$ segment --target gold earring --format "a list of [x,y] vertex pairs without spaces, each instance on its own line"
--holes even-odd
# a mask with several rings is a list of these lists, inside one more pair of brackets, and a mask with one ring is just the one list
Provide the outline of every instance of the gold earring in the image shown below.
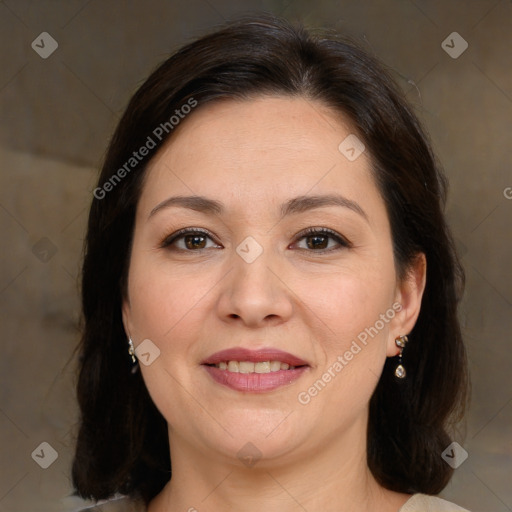
[[398,336],[395,340],[395,344],[400,348],[399,357],[399,363],[395,370],[394,374],[397,378],[402,379],[406,377],[406,371],[402,363],[402,353],[408,341],[408,337],[405,335],[401,335],[403,336]]

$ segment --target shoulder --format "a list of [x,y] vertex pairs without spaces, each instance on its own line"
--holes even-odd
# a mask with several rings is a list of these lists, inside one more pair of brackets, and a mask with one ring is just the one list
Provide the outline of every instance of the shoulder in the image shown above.
[[418,493],[413,495],[402,507],[399,512],[469,512],[468,510],[443,499],[436,497]]
[[121,497],[99,502],[81,509],[76,512],[147,512],[146,506],[140,501],[133,500],[127,497]]

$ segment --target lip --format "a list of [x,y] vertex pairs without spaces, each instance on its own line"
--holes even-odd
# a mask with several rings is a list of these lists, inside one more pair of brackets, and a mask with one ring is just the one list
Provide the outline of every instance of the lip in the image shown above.
[[241,347],[236,347],[234,348],[226,349],[213,354],[203,361],[201,364],[206,365],[217,364],[223,361],[248,361],[252,362],[279,361],[289,364],[291,366],[309,366],[307,362],[289,353],[278,349],[266,348],[255,350],[248,349]]
[[[254,350],[237,347],[216,352],[201,363],[203,367],[214,381],[222,385],[237,391],[253,393],[260,393],[269,392],[281,387],[291,384],[299,378],[310,367],[307,362],[289,353],[277,349],[269,348]],[[212,366],[223,361],[248,361],[256,363],[266,361],[275,361],[277,360],[297,368],[267,373],[235,373]]]
[[229,372],[228,370],[222,370],[214,366],[203,366],[212,379],[216,382],[237,391],[253,393],[260,393],[269,392],[286,385],[292,384],[310,367],[306,366],[299,367],[292,370],[280,370],[276,372],[264,373],[265,374],[252,373],[246,374]]

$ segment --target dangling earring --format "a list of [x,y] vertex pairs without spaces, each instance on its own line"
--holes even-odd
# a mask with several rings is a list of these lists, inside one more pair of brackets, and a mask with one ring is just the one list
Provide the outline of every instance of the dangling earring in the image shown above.
[[395,370],[394,374],[397,378],[402,379],[406,377],[406,371],[402,363],[402,353],[408,341],[408,337],[405,335],[401,335],[403,336],[398,336],[395,340],[395,344],[400,348],[399,357],[399,363]]
[[131,338],[132,337],[129,337],[128,342],[129,347],[128,352],[132,359],[132,366],[131,373],[133,374],[137,371],[138,365],[137,360],[135,356],[135,350],[133,342]]

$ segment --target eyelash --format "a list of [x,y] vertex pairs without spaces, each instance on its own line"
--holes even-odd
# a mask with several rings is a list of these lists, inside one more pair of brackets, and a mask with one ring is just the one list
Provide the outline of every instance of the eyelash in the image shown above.
[[[321,253],[321,254],[339,250],[343,248],[351,248],[352,244],[348,240],[329,228],[308,228],[300,233],[297,237],[295,243],[305,238],[317,235],[330,237],[336,241],[341,247],[336,248],[316,250],[310,249],[300,249],[308,252]],[[182,239],[187,235],[191,235],[196,234],[205,235],[213,241],[215,237],[207,230],[196,228],[184,228],[166,237],[159,246],[162,248],[168,248],[178,240]],[[183,249],[173,249],[175,250],[185,252],[201,252],[209,248],[204,248],[195,250]]]

